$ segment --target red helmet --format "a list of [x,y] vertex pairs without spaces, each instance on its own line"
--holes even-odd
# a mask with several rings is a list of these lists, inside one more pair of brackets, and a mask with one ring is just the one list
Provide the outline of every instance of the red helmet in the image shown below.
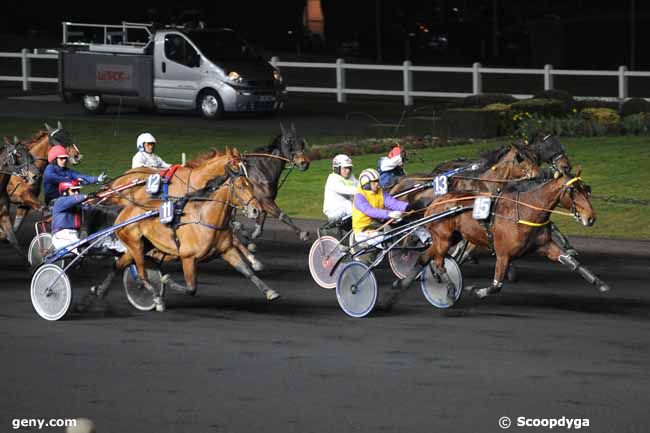
[[58,190],[61,195],[65,192],[70,189],[79,189],[81,188],[79,180],[75,179],[71,181],[68,181],[60,182],[58,186]]
[[66,149],[62,146],[60,145],[56,145],[51,148],[48,152],[48,163],[50,163],[59,157],[64,157],[68,158],[69,156]]

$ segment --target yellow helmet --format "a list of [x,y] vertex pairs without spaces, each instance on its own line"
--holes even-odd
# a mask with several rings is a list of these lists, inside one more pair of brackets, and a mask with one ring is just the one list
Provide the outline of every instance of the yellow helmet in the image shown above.
[[379,174],[377,170],[369,168],[370,169],[365,169],[360,173],[359,177],[359,181],[360,185],[362,188],[370,184],[370,182],[379,180]]

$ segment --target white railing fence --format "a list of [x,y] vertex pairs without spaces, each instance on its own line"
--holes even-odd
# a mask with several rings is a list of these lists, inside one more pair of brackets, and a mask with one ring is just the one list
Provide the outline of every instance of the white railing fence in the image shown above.
[[[363,95],[401,96],[405,106],[413,105],[413,97],[433,97],[456,98],[483,93],[483,75],[491,74],[522,75],[538,75],[543,77],[543,89],[552,90],[555,76],[617,77],[618,86],[618,97],[611,97],[596,95],[582,97],[586,99],[594,98],[617,101],[623,101],[629,97],[627,80],[631,77],[641,77],[650,78],[650,72],[628,71],[624,65],[615,70],[576,70],[554,69],[552,65],[545,65],[543,69],[495,68],[484,67],[479,63],[475,63],[470,67],[451,67],[415,66],[409,61],[405,61],[400,65],[383,65],[346,63],[343,59],[337,59],[335,63],[284,62],[277,57],[272,57],[271,64],[278,68],[302,68],[335,69],[336,87],[288,86],[287,90],[291,92],[314,93],[335,93],[338,103],[345,103],[349,94]],[[472,74],[472,92],[445,92],[417,91],[413,89],[413,72]],[[346,74],[347,70],[381,71],[402,71],[402,90],[347,88],[346,83]],[[0,76],[0,81],[11,81],[22,82],[23,91],[30,91],[32,82],[51,83],[58,83],[58,77],[31,77],[30,59],[39,59],[58,60],[58,54],[44,54],[23,49],[20,53],[0,53],[0,58],[21,58],[21,76]],[[531,98],[531,94],[513,94],[517,99]],[[644,86],[647,90],[650,86]]]

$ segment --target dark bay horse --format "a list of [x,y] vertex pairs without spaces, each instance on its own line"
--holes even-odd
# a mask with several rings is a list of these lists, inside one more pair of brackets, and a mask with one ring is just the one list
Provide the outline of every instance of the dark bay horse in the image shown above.
[[39,180],[40,174],[38,168],[34,165],[32,156],[24,145],[16,141],[12,143],[5,138],[5,142],[0,152],[0,226],[2,229],[2,236],[9,241],[14,248],[24,257],[24,253],[19,245],[13,230],[11,222],[9,206],[10,202],[7,190],[7,186],[10,176],[17,175],[24,179],[30,184],[34,184]]
[[281,125],[282,134],[275,137],[269,145],[255,149],[251,154],[245,156],[249,176],[254,186],[255,196],[261,204],[263,209],[262,214],[258,217],[254,231],[251,236],[254,240],[262,234],[267,213],[290,226],[303,241],[308,240],[309,234],[297,227],[290,217],[281,210],[275,202],[278,193],[279,181],[283,170],[287,163],[301,171],[307,170],[310,162],[305,152],[305,140],[296,133],[295,127],[292,123],[290,130]]
[[[48,164],[47,157],[50,148],[55,145],[60,145],[66,148],[69,157],[69,161],[73,164],[78,164],[83,157],[79,150],[71,133],[63,127],[62,123],[58,120],[56,128],[52,128],[46,122],[45,126],[46,130],[40,130],[35,134],[31,140],[24,143],[34,158],[34,165],[40,170],[41,176]],[[18,206],[15,217],[13,226],[13,230],[17,232],[22,224],[23,220],[30,210],[37,210],[43,205],[38,198],[40,193],[41,186],[40,182],[30,185],[23,180],[18,176],[12,176],[9,181],[7,188],[10,196],[11,203]]]
[[[233,212],[233,208],[239,208],[250,218],[255,218],[261,211],[261,206],[254,196],[252,184],[245,176],[232,174],[228,181],[212,189],[190,193],[182,214],[174,229],[168,225],[162,224],[157,217],[149,218],[126,226],[115,233],[128,250],[119,259],[111,272],[95,291],[98,297],[104,297],[110,283],[118,271],[134,263],[137,267],[139,282],[153,292],[157,311],[164,311],[164,305],[161,293],[146,280],[145,256],[181,261],[186,285],[178,284],[165,275],[161,281],[169,287],[191,295],[195,294],[197,289],[196,272],[197,262],[211,258],[218,254],[228,263],[245,276],[264,294],[267,300],[275,300],[279,295],[254,274],[233,243],[233,235],[229,220]],[[147,211],[145,207],[129,205],[121,211],[115,222],[117,224]],[[158,207],[162,202],[153,200],[148,203],[153,208]]]
[[[483,153],[480,159],[474,160],[459,159],[444,162],[435,167],[431,173],[409,175],[402,177],[390,191],[392,195],[405,191],[416,184],[421,183],[423,179],[431,179],[436,176],[456,168],[474,165],[479,165],[478,169],[464,172],[449,179],[448,191],[496,191],[507,181],[515,179],[527,179],[539,176],[541,172],[535,156],[526,146],[509,145]],[[435,199],[433,187],[406,195],[406,197],[413,209],[424,209]]]
[[[418,264],[404,280],[397,280],[386,306],[391,306],[416,277],[423,267],[434,261],[436,272],[440,279],[448,283],[450,305],[454,300],[454,288],[444,268],[444,258],[453,244],[464,238],[475,244],[494,251],[496,258],[494,278],[490,286],[472,291],[480,298],[499,292],[503,285],[504,276],[510,262],[526,254],[539,254],[569,267],[603,292],[610,290],[609,286],[597,277],[553,242],[548,224],[550,215],[560,201],[583,226],[591,226],[597,218],[590,201],[590,188],[581,181],[579,169],[576,177],[568,177],[564,175],[511,185],[498,195],[490,194],[493,200],[490,213],[490,220],[485,223],[473,219],[472,213],[467,212],[430,224],[428,228],[432,236],[432,244],[418,259]],[[457,206],[470,206],[477,194],[464,192],[456,192],[438,197],[427,209],[426,216]]]

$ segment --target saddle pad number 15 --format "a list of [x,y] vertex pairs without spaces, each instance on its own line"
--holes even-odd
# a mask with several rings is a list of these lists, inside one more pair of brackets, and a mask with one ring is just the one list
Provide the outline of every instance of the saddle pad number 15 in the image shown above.
[[159,211],[159,219],[162,224],[166,224],[170,223],[173,219],[174,215],[174,201],[166,201],[161,204]]
[[448,190],[448,180],[447,176],[442,175],[444,176],[436,176],[433,182],[434,192],[435,196],[447,194]]
[[488,217],[490,213],[491,203],[491,197],[477,197],[474,202],[472,213],[472,217],[476,220],[484,220]]

